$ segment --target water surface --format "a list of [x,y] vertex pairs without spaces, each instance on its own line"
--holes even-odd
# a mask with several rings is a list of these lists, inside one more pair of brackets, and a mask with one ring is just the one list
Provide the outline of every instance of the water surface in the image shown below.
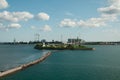
[[0,71],[3,71],[8,69],[11,68],[24,64],[32,61],[42,56],[44,52],[43,51],[39,51],[35,49],[34,50],[34,45],[0,45]]
[[94,51],[83,51],[75,50],[77,51],[68,50],[55,52],[44,61],[41,63],[26,69],[26,70],[21,71],[16,73],[17,74],[10,75],[6,77],[1,79],[2,80],[120,80],[120,46],[112,45],[110,46],[91,46],[96,48],[96,50]]

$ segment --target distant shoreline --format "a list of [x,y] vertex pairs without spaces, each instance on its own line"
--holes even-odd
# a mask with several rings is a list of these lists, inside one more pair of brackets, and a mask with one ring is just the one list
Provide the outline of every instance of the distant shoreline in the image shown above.
[[[81,44],[86,45],[120,45],[120,41],[92,41],[94,42],[90,41],[92,42],[85,41],[87,42]],[[36,42],[32,41],[34,42],[14,42],[16,43],[12,42],[0,42],[0,44],[6,45],[10,44],[8,45],[18,45],[21,44],[19,45],[29,44],[27,45],[32,44],[36,44],[41,43],[43,42]],[[58,41],[56,42],[44,42],[47,43],[63,43]]]

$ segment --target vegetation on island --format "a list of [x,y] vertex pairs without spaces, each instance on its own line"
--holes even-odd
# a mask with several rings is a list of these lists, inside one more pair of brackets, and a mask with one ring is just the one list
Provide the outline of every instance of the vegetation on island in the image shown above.
[[43,49],[48,50],[94,50],[94,48],[90,48],[82,45],[72,44],[62,44],[64,43],[60,44],[51,44],[39,43],[40,44],[36,44],[34,48],[36,49],[43,50]]

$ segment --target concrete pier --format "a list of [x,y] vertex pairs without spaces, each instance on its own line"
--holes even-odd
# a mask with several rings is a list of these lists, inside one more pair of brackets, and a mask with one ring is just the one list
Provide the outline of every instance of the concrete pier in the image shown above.
[[6,71],[0,72],[0,78],[14,73],[21,70],[25,69],[31,66],[39,63],[46,59],[50,54],[51,56],[51,52],[49,52],[47,53],[40,58],[36,60],[26,64],[21,65],[12,69]]

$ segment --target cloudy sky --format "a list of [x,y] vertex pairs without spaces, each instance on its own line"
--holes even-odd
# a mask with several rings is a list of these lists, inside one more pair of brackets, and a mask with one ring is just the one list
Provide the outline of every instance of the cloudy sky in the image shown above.
[[64,41],[68,39],[69,38],[76,38],[77,36],[87,41],[120,41],[120,0],[0,0],[0,42],[12,41],[15,37],[17,41],[34,41],[35,39],[35,34],[40,34],[40,40],[45,39],[49,41],[53,40],[61,40],[61,34],[62,36]]

